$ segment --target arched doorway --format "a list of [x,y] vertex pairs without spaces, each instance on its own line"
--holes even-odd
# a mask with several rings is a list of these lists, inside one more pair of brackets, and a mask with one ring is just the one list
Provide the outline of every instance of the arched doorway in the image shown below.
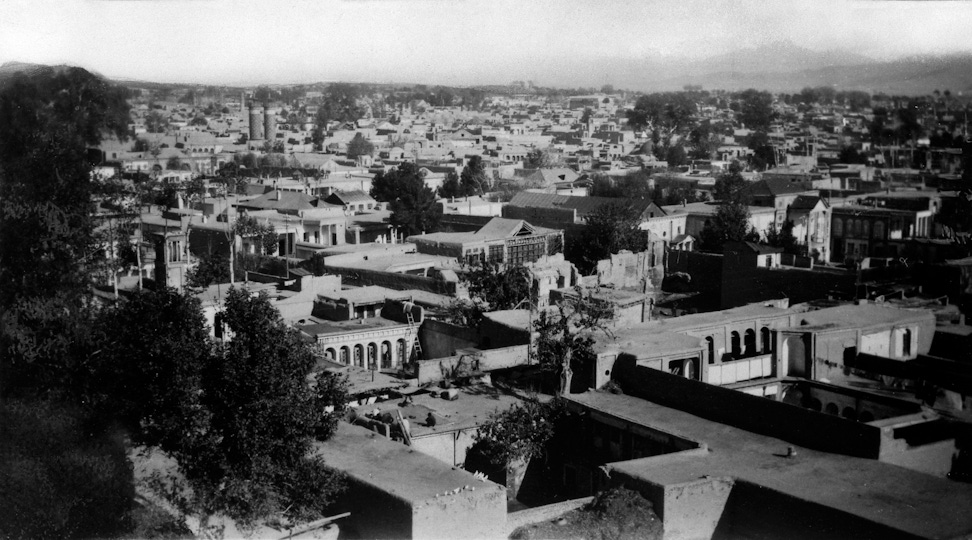
[[708,364],[714,364],[715,360],[715,355],[714,340],[711,336],[707,336],[705,339],[707,347],[708,355]]
[[377,345],[374,343],[369,343],[367,349],[367,365],[368,369],[376,369],[377,367],[376,363],[377,357]]
[[404,338],[397,341],[397,355],[399,359],[399,362],[403,364],[409,362],[409,359],[406,353],[406,347]]
[[362,345],[359,344],[354,346],[354,365],[358,367],[364,367],[364,349]]
[[390,369],[393,363],[392,360],[392,347],[390,342],[386,341],[381,344],[381,369]]
[[757,353],[756,342],[756,332],[752,329],[746,329],[744,336],[744,354],[748,356],[754,355]]
[[783,345],[783,352],[782,356],[784,368],[786,369],[785,376],[798,377],[806,377],[810,374],[807,368],[807,361],[805,345],[801,336],[791,335],[784,340]]
[[771,336],[770,331],[768,327],[762,327],[760,331],[761,351],[764,355],[771,352]]
[[328,360],[332,361],[336,361],[336,353],[335,349],[331,348],[327,348],[325,352],[325,358]]
[[345,365],[349,364],[349,349],[346,345],[340,348],[340,362]]
[[740,335],[738,331],[732,331],[731,334],[731,353],[734,359],[741,358],[741,344]]

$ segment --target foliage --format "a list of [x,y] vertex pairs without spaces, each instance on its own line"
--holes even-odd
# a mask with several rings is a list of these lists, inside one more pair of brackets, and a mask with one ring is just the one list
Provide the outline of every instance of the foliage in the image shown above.
[[243,215],[238,217],[234,226],[234,231],[236,235],[245,238],[257,238],[261,250],[259,254],[268,255],[274,255],[278,248],[278,236],[272,225],[268,223],[261,223],[255,218],[247,215]]
[[[313,390],[318,410],[324,411],[314,433],[314,437],[320,441],[325,441],[334,435],[338,428],[338,423],[347,409],[348,395],[348,376],[328,371],[321,371],[316,375]],[[332,412],[326,412],[330,407]]]
[[124,91],[76,67],[58,73],[50,72],[16,76],[0,92],[0,282],[0,306],[4,306],[0,328],[0,363],[3,391],[31,389],[76,394],[75,377],[81,373],[89,343],[86,329],[89,307],[85,300],[93,271],[100,260],[90,212],[93,186],[85,148],[98,145],[105,131],[125,141],[130,120]]
[[207,419],[199,401],[201,371],[211,358],[211,346],[199,300],[192,296],[169,288],[138,292],[125,302],[105,310],[96,323],[96,333],[103,337],[101,355],[97,357],[94,381],[90,398],[101,413],[120,422],[137,444],[159,447],[167,451],[178,451],[187,440],[203,430]]
[[793,234],[794,224],[792,220],[785,220],[779,229],[772,222],[766,234],[766,243],[774,247],[778,247],[783,249],[785,253],[797,255],[800,251],[800,247],[797,243],[797,241]]
[[690,94],[684,92],[649,93],[638,98],[633,109],[626,112],[628,124],[637,130],[647,130],[653,132],[665,131],[669,136],[685,126],[692,115],[696,113],[697,107]]
[[316,150],[321,150],[327,129],[329,121],[348,122],[356,120],[363,115],[363,110],[358,106],[357,101],[359,94],[358,90],[355,86],[344,83],[334,83],[329,86],[325,96],[319,107],[314,119],[315,126],[312,132],[312,141]]
[[758,232],[753,229],[749,223],[750,213],[747,205],[740,202],[729,201],[719,204],[717,211],[711,220],[707,221],[701,233],[700,243],[703,250],[719,251],[726,242],[759,241]]
[[390,203],[392,214],[390,218],[391,225],[404,229],[405,236],[436,230],[442,210],[432,190],[425,185],[424,179],[415,164],[406,162],[390,172],[379,172],[373,179],[370,195],[377,200]]
[[265,294],[255,297],[243,289],[232,288],[227,295],[223,319],[233,334],[233,339],[204,366],[201,376],[200,404],[207,413],[205,428],[186,432],[180,448],[173,452],[191,491],[190,498],[178,501],[183,509],[204,515],[224,514],[246,527],[282,515],[287,519],[298,522],[319,518],[340,488],[340,477],[325,468],[320,459],[309,455],[314,435],[334,433],[324,424],[331,421],[324,412],[328,389],[336,388],[332,382],[318,380],[319,390],[310,389],[306,379],[315,362],[312,352],[296,330],[287,327]]
[[468,163],[463,169],[460,175],[460,186],[465,192],[478,193],[483,196],[490,186],[490,182],[485,170],[485,164],[481,156],[475,155],[470,157]]
[[583,232],[569,241],[566,247],[568,257],[585,274],[596,268],[597,261],[605,259],[622,250],[637,252],[643,251],[646,245],[647,233],[638,228],[641,221],[641,217],[635,207],[629,202],[619,202],[602,205],[588,214]]
[[747,145],[753,152],[749,159],[750,163],[755,169],[764,170],[770,165],[776,165],[775,149],[771,144],[768,136],[765,131],[756,131],[750,135]]
[[[556,311],[542,311],[534,322],[534,329],[539,336],[535,343],[533,353],[537,362],[544,371],[555,375],[559,381],[557,394],[567,394],[572,388],[572,378],[574,372],[588,373],[590,365],[596,358],[593,347],[595,342],[593,335],[596,330],[611,335],[608,324],[613,318],[614,314],[610,306],[596,299],[591,291],[576,286],[573,292],[556,304]],[[582,379],[581,384],[589,382]]]
[[449,308],[451,322],[455,324],[473,327],[481,322],[483,313],[501,310],[515,309],[525,301],[531,300],[531,275],[525,267],[519,265],[503,268],[500,264],[486,262],[471,268],[460,276],[469,293],[469,300],[455,300]]
[[365,155],[371,155],[374,151],[374,145],[369,141],[359,132],[353,138],[348,144],[347,149],[347,155],[348,159],[357,159],[357,157]]
[[487,421],[481,425],[474,438],[478,450],[495,466],[503,467],[519,461],[527,462],[544,454],[548,441],[553,437],[556,423],[567,414],[566,402],[558,398],[544,403],[534,400],[525,400],[515,404],[505,411],[492,413]]
[[220,253],[214,253],[207,257],[200,257],[195,267],[190,270],[187,275],[187,283],[189,287],[196,288],[205,288],[211,285],[221,283],[227,283],[230,281],[229,262],[228,257]]
[[524,162],[524,168],[529,169],[554,168],[563,167],[563,158],[560,153],[551,148],[536,148],[528,153]]
[[169,119],[164,115],[157,111],[151,111],[146,116],[144,120],[147,133],[165,133],[168,127]]
[[740,122],[745,125],[748,129],[760,131],[767,131],[772,121],[776,119],[776,114],[772,106],[773,102],[773,97],[771,93],[764,91],[758,91],[754,89],[747,89],[737,94],[735,97],[737,101],[738,113],[737,117]]
[[303,267],[312,272],[316,276],[322,276],[326,274],[327,268],[325,261],[326,257],[324,253],[316,253],[303,263]]
[[181,159],[177,156],[171,156],[166,162],[166,170],[182,170],[183,166]]
[[475,190],[472,186],[466,185],[461,185],[459,179],[459,175],[452,171],[450,171],[440,187],[438,191],[438,195],[443,198],[466,197],[466,196],[475,195]]
[[97,431],[92,433],[82,412],[46,401],[6,399],[0,402],[0,486],[0,538],[106,538],[127,534],[131,530],[130,511],[134,495],[133,474],[120,438]]
[[838,162],[846,164],[867,164],[867,156],[862,154],[853,146],[845,146],[841,148],[838,157]]
[[735,202],[748,205],[750,196],[749,193],[749,182],[742,176],[740,167],[737,162],[733,162],[730,166],[728,171],[719,176],[716,181],[713,194],[716,200],[726,202]]

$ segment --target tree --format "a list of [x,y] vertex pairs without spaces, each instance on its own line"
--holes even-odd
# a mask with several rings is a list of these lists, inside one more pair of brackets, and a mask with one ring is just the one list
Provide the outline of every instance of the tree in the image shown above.
[[150,111],[145,118],[145,124],[146,130],[150,133],[165,133],[168,126],[168,119],[161,113],[157,111]]
[[464,192],[471,193],[478,193],[484,196],[486,191],[490,186],[490,182],[485,170],[485,164],[481,156],[475,155],[470,157],[468,163],[463,169],[460,175],[460,184]]
[[[557,381],[557,395],[564,395],[571,392],[574,372],[588,373],[596,355],[593,348],[595,331],[600,331],[610,336],[611,332],[607,325],[613,318],[613,312],[608,305],[594,298],[592,292],[576,286],[572,294],[566,295],[556,306],[556,311],[541,311],[534,323],[534,329],[538,334],[533,351],[536,361],[544,372],[554,375]],[[585,389],[588,381],[584,380]]]
[[636,102],[634,108],[626,113],[628,122],[635,130],[645,130],[656,133],[664,132],[666,141],[674,133],[686,125],[691,116],[695,114],[697,110],[695,102],[689,94],[684,92],[668,92],[642,95]]
[[131,513],[134,495],[133,475],[119,436],[99,430],[92,432],[85,414],[81,411],[48,401],[4,399],[0,403],[0,482],[0,538],[107,538],[125,536],[131,534]]
[[759,241],[759,236],[749,223],[750,215],[748,206],[738,201],[729,201],[720,203],[712,219],[707,221],[700,236],[701,247],[706,250],[715,251],[721,250],[722,246],[727,242]]
[[278,248],[278,236],[272,225],[268,223],[260,223],[257,219],[247,215],[243,215],[238,217],[234,226],[234,233],[243,238],[256,238],[258,244],[260,248],[260,255],[274,255]]
[[716,181],[713,194],[716,200],[721,201],[739,202],[748,205],[749,201],[749,184],[741,174],[742,170],[738,162],[733,162],[729,167],[728,171],[719,176]]
[[492,413],[480,427],[474,436],[474,443],[478,452],[492,465],[498,467],[506,467],[517,462],[527,462],[545,454],[548,442],[553,438],[556,426],[561,419],[569,413],[565,403],[562,399],[556,398],[545,403],[534,400],[526,400],[512,405],[505,411]]
[[438,195],[443,198],[464,197],[476,193],[470,189],[467,191],[468,186],[461,186],[459,180],[459,176],[454,171],[450,171],[443,182],[438,191]]
[[312,140],[316,149],[321,150],[327,130],[328,123],[332,121],[347,122],[359,119],[363,113],[362,109],[357,105],[358,91],[353,85],[342,83],[334,83],[329,86],[326,94],[316,113],[314,120],[315,127],[312,132]]
[[773,96],[768,92],[749,89],[738,94],[737,98],[739,105],[739,112],[738,119],[749,129],[756,130],[767,131],[771,123],[775,119],[776,114],[772,107],[773,101]]
[[598,261],[604,259],[622,250],[641,251],[646,247],[646,233],[639,229],[641,218],[634,206],[626,202],[617,202],[600,206],[587,215],[584,231],[566,246],[571,259],[583,273],[592,272]]
[[750,163],[755,169],[764,170],[769,166],[776,164],[775,150],[771,143],[767,134],[765,131],[757,131],[750,135],[747,145],[754,152],[750,158]]
[[771,223],[766,235],[766,243],[774,247],[782,248],[786,254],[799,254],[800,250],[796,239],[793,234],[794,224],[792,220],[785,220],[780,228],[777,228],[775,223]]
[[390,202],[391,215],[390,222],[393,226],[403,229],[405,236],[435,231],[441,218],[442,208],[438,203],[434,192],[426,186],[423,179],[412,177],[405,181],[398,198]]
[[560,153],[555,151],[551,148],[542,149],[540,148],[535,148],[528,153],[524,162],[524,168],[530,169],[555,168],[563,166],[563,159]]
[[504,268],[498,263],[483,262],[468,269],[460,278],[469,292],[469,300],[456,300],[450,307],[450,318],[453,323],[471,327],[476,326],[481,322],[483,313],[500,310],[514,309],[522,306],[524,301],[531,301],[531,274],[523,265],[515,265]]
[[100,316],[96,324],[96,334],[102,337],[102,353],[96,361],[92,400],[100,414],[120,422],[136,444],[159,447],[168,452],[178,453],[186,442],[206,429],[207,416],[200,402],[202,369],[211,361],[212,347],[199,300],[189,294],[163,287],[136,293],[125,302],[109,308]]
[[195,267],[188,272],[187,277],[187,286],[194,288],[205,288],[211,285],[221,283],[229,283],[230,279],[229,262],[227,257],[219,253],[214,253],[207,257],[200,257]]
[[0,90],[0,274],[0,319],[0,393],[52,392],[82,399],[83,386],[74,377],[83,376],[86,356],[91,352],[88,328],[91,308],[86,296],[100,257],[91,212],[93,184],[85,149],[99,144],[104,132],[126,141],[130,119],[124,91],[81,69],[73,68],[58,72],[42,70],[29,76],[17,75]]
[[205,428],[184,439],[180,448],[173,452],[192,494],[178,502],[180,507],[200,516],[226,515],[245,527],[282,516],[293,523],[319,518],[341,488],[341,477],[325,468],[321,460],[310,453],[312,442],[318,434],[333,434],[333,416],[325,412],[326,404],[341,398],[341,381],[329,375],[317,377],[316,389],[306,383],[315,362],[315,356],[296,330],[286,325],[265,294],[254,296],[242,289],[232,288],[228,293],[222,317],[232,334],[232,340],[216,352],[202,370],[199,402],[207,414]]
[[181,159],[177,156],[171,156],[166,163],[166,170],[182,170],[182,163]]
[[374,151],[374,145],[369,141],[360,133],[356,133],[353,139],[349,143],[347,149],[347,155],[348,159],[356,159],[360,156],[367,155],[371,155]]

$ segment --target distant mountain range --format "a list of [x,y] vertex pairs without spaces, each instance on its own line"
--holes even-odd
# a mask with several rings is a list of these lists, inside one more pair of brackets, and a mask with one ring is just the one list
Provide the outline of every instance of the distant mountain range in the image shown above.
[[[730,51],[723,54],[700,59],[660,55],[647,55],[637,59],[606,57],[585,61],[559,58],[537,64],[549,68],[551,73],[537,73],[537,78],[547,85],[576,88],[578,73],[596,74],[597,79],[621,89],[649,91],[679,90],[688,85],[700,86],[709,90],[737,90],[752,88],[777,92],[796,92],[805,87],[830,86],[839,89],[904,95],[929,94],[936,90],[950,90],[953,96],[972,96],[972,54],[904,58],[891,61],[878,61],[861,55],[839,50],[813,51],[784,41]],[[72,67],[66,65],[50,66],[9,61],[0,67],[0,86],[15,72],[58,71]],[[117,83],[131,85],[135,83],[151,88],[159,83],[115,79]]]
[[936,89],[948,89],[955,95],[972,95],[972,54],[904,58],[891,61],[877,61],[861,55],[837,50],[817,52],[798,47],[787,41],[732,51],[725,54],[701,59],[681,59],[670,57],[648,57],[638,60],[614,61],[606,59],[596,68],[617,87],[651,91],[676,90],[688,85],[697,85],[707,89],[738,90],[752,88],[777,92],[795,92],[805,87],[830,86],[844,90],[862,90],[872,93],[907,94],[930,94]]

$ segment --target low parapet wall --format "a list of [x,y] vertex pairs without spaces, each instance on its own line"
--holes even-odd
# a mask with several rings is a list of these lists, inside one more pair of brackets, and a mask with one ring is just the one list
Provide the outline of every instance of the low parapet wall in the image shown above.
[[416,373],[419,385],[475,373],[479,373],[525,365],[529,363],[529,347],[524,345],[485,350],[470,348],[458,350],[456,355],[432,360],[425,360],[419,361]]

